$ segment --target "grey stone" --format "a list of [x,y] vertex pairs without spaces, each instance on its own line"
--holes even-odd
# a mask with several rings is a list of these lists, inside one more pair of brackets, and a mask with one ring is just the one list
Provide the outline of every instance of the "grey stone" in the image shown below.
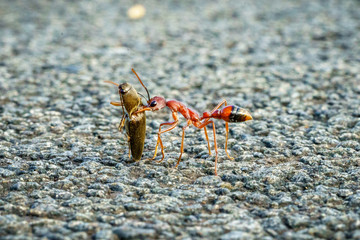
[[195,184],[204,185],[216,185],[221,182],[221,179],[219,177],[215,176],[204,176],[206,177],[201,177],[197,179],[196,178]]
[[221,236],[220,239],[223,240],[240,240],[255,239],[255,237],[253,235],[246,232],[238,231],[233,231],[231,232],[230,232]]
[[21,191],[22,190],[27,190],[36,189],[40,188],[40,185],[38,183],[34,182],[17,182],[19,183],[15,183],[13,186],[12,185],[10,189],[13,190]]
[[16,174],[15,173],[15,172],[8,170],[9,169],[0,168],[0,174],[3,178],[10,177]]
[[63,205],[63,206],[70,207],[83,206],[87,206],[91,204],[92,202],[89,200],[85,198],[80,197],[76,197],[71,199],[70,199],[64,202]]
[[97,232],[93,235],[93,238],[96,240],[115,240],[119,238],[114,234],[112,230],[101,230]]
[[157,233],[152,229],[148,229],[135,227],[129,226],[121,226],[123,227],[115,228],[113,231],[114,235],[115,233],[119,239],[142,239],[151,238],[155,237],[155,233]]
[[252,204],[262,207],[267,207],[269,206],[271,202],[270,198],[263,194],[257,193],[253,193],[249,195],[248,195],[246,199],[246,200]]
[[353,195],[352,195],[348,197],[348,202],[350,206],[355,207],[359,207],[360,205],[360,193],[358,193]]
[[285,218],[285,220],[286,224],[290,226],[292,228],[296,228],[305,227],[309,226],[311,222],[309,217],[305,215],[295,214],[294,215],[290,215]]

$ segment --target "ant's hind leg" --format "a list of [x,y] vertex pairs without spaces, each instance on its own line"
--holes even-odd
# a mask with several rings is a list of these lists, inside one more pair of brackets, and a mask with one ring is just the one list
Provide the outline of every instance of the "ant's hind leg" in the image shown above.
[[227,106],[227,102],[224,98],[210,113],[210,116],[212,114],[217,110],[224,104],[226,105],[224,106]]
[[217,175],[217,168],[218,152],[217,147],[216,136],[216,132],[215,125],[213,121],[209,121],[208,124],[212,123],[213,128],[214,142],[215,154],[216,152],[215,161],[215,171],[214,173],[216,177]]

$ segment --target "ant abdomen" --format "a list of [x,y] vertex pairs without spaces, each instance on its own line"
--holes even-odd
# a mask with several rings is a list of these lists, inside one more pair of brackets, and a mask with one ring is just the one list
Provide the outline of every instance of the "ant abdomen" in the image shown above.
[[[226,113],[230,110],[230,114],[228,115],[228,122],[242,122],[250,120],[252,120],[252,117],[249,112],[245,109],[241,108],[237,106],[227,106],[221,110],[222,112],[225,110],[225,116],[227,116]],[[228,111],[227,108],[229,109]],[[224,120],[226,121],[225,118]]]
[[211,115],[207,112],[203,113],[203,118],[201,119],[210,118],[221,119],[227,122],[243,122],[248,120],[252,120],[252,117],[249,112],[245,109],[241,108],[237,106],[230,105],[223,108],[219,110],[214,111]]

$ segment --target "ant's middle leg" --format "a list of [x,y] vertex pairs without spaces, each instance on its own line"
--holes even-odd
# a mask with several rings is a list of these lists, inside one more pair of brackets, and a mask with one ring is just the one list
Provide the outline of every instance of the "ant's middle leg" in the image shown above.
[[211,151],[210,144],[208,136],[206,127],[202,128],[204,129],[204,131],[208,145],[209,156],[210,154],[211,156]]
[[216,177],[217,175],[217,166],[218,154],[217,145],[216,136],[216,132],[215,125],[213,121],[209,119],[206,120],[202,122],[200,122],[194,123],[194,126],[198,128],[207,128],[205,127],[209,124],[212,124],[213,128],[214,143],[215,153],[216,153],[215,160],[215,171],[214,173]]
[[185,130],[190,126],[192,122],[191,120],[187,120],[187,122],[186,126],[183,127],[182,132],[183,132],[182,135],[181,150],[181,152],[178,160],[175,166],[175,168],[177,168],[181,160],[182,154],[183,154],[184,144]]

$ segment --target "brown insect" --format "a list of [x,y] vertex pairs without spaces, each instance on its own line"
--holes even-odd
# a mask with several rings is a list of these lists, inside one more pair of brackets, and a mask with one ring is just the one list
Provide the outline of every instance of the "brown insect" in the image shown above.
[[[123,114],[122,118],[118,127],[120,133],[125,125],[125,133],[128,139],[129,151],[129,158],[133,158],[134,161],[138,161],[141,159],[143,151],[146,133],[146,116],[144,112],[136,112],[143,107],[141,99],[139,95],[143,96],[142,94],[137,92],[131,84],[127,83],[118,84],[114,82],[110,81],[104,81],[112,84],[117,85],[120,98],[120,102],[110,102],[111,105],[117,106],[121,106]],[[132,69],[133,72],[137,77],[142,85],[145,89],[148,95],[148,99],[151,99],[147,89],[142,82],[138,76],[134,69]]]
[[[176,100],[172,100],[166,101],[164,97],[156,96],[149,100],[147,105],[142,107],[135,113],[141,113],[145,111],[157,111],[167,106],[171,110],[173,119],[175,121],[160,124],[155,152],[152,161],[156,157],[158,145],[160,144],[162,156],[162,158],[159,162],[163,161],[164,157],[164,147],[160,136],[164,133],[173,130],[179,123],[178,112],[180,112],[188,123],[182,129],[182,133],[181,152],[177,162],[175,168],[179,165],[184,148],[184,143],[185,131],[190,125],[194,125],[195,127],[200,129],[203,128],[208,144],[209,155],[211,155],[209,139],[206,128],[207,124],[212,124],[214,139],[214,146],[216,154],[215,161],[215,175],[217,175],[217,165],[218,153],[216,139],[216,134],[215,125],[212,118],[225,120],[226,132],[225,150],[228,157],[233,160],[227,152],[228,133],[229,131],[228,122],[242,122],[252,120],[252,117],[248,111],[236,106],[228,106],[226,100],[224,100],[217,105],[211,112],[204,112],[202,117],[195,111],[189,108],[183,103]],[[171,127],[161,131],[161,127],[167,125]],[[220,110],[221,105],[225,105],[226,106]]]

